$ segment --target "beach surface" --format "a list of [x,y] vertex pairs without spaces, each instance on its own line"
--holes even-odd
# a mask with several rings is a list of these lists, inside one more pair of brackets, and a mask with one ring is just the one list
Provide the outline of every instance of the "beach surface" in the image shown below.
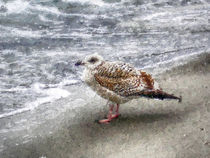
[[[72,111],[68,110],[54,120],[50,120],[34,129],[32,133],[36,136],[30,141],[17,144],[15,139],[4,142],[7,149],[0,153],[0,158],[27,158],[25,157],[36,158],[42,157],[51,158],[133,158],[210,158],[210,54],[205,54],[196,58],[195,60],[166,72],[155,77],[158,81],[163,89],[168,92],[183,97],[181,104],[174,100],[155,100],[142,98],[132,101],[120,106],[121,116],[117,119],[107,125],[100,125],[94,121],[104,117],[108,111],[108,107],[105,100],[97,96],[90,96],[86,106],[77,109],[73,112],[76,114],[73,118],[68,115]],[[54,129],[52,133],[48,133],[48,127],[54,123]],[[61,100],[58,104],[62,104]]]

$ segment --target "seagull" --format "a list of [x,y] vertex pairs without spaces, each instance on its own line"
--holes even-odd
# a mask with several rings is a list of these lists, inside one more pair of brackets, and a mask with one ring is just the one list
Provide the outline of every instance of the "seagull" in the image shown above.
[[[133,99],[137,99],[141,97],[145,97],[150,98],[163,100],[166,99],[177,99],[180,103],[183,97],[179,97],[172,95],[174,94],[169,94],[163,91],[159,86],[157,82],[153,79],[151,75],[141,70],[136,69],[135,67],[130,64],[119,61],[115,61],[113,62],[104,60],[103,57],[97,54],[91,54],[93,55],[85,56],[84,60],[80,60],[75,63],[75,66],[84,66],[85,68],[82,78],[88,86],[100,96],[108,101],[109,107],[109,111],[106,119],[99,120],[99,123],[104,124],[108,124],[113,118],[118,118],[120,114],[119,109],[120,104],[123,104]],[[116,108],[114,109],[115,104],[116,104]]]

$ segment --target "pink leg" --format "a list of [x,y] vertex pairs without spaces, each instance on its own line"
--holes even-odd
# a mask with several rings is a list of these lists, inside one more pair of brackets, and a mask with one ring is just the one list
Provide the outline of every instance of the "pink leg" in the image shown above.
[[112,119],[115,118],[119,117],[120,113],[119,115],[119,106],[121,105],[117,104],[116,111],[115,112],[117,113],[113,114],[112,115]]
[[115,114],[113,114],[112,115],[114,106],[115,105],[111,104],[109,110],[109,112],[107,116],[107,119],[105,119],[99,120],[99,123],[103,124],[101,123],[108,124],[112,119],[117,118],[118,118],[120,114],[119,113],[119,106],[120,106],[118,103],[115,111]]
[[117,114],[119,114],[119,106],[121,105],[117,104],[116,113]]
[[108,114],[107,119],[99,120],[99,123],[105,123],[105,124],[109,123],[112,119],[112,114],[114,106],[115,105],[111,104],[109,109],[109,113]]

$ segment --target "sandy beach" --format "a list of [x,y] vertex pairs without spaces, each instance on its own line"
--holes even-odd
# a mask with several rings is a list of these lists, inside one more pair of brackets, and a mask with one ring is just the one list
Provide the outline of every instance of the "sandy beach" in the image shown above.
[[[183,99],[181,103],[173,100],[150,100],[143,98],[126,103],[120,107],[121,116],[117,119],[107,125],[100,125],[94,121],[105,116],[108,110],[104,100],[97,96],[95,100],[90,100],[87,105],[76,112],[75,120],[68,119],[68,111],[58,118],[59,122],[56,127],[55,132],[41,136],[37,135],[33,140],[23,144],[8,146],[7,150],[3,151],[0,155],[1,158],[37,158],[41,157],[52,158],[127,158],[210,158],[210,54],[206,54],[200,56],[190,63],[175,68],[156,77],[162,88],[166,91],[177,95],[181,95]],[[99,104],[99,108],[88,108],[92,104],[96,105]],[[47,130],[47,122],[46,125],[38,127]],[[48,122],[53,123],[53,120]]]

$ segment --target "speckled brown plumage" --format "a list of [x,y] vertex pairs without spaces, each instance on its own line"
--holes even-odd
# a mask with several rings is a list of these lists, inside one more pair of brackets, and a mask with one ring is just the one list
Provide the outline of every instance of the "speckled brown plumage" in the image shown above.
[[96,81],[102,86],[114,92],[119,95],[124,97],[129,96],[138,92],[140,93],[143,89],[153,89],[154,87],[154,81],[151,76],[145,72],[141,71],[138,71],[133,67],[131,65],[119,62],[104,62],[94,69],[98,72],[94,74],[94,76]]
[[147,72],[140,71],[141,75],[139,76],[143,79],[142,80],[144,83],[146,87],[146,88],[150,89],[154,89],[154,80],[151,75],[146,73]]

